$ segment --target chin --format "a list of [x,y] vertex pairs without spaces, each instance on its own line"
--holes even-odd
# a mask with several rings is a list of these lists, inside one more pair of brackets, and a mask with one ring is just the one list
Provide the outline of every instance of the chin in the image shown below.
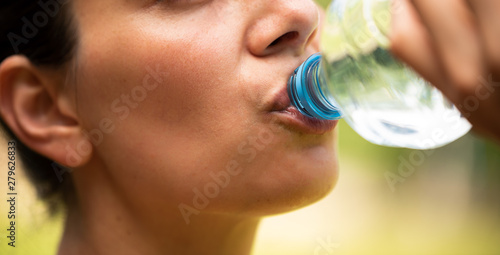
[[[280,137],[276,136],[272,143],[270,144],[255,157],[253,161],[241,165],[244,170],[239,175],[234,177],[230,185],[211,204],[212,212],[222,213],[226,214],[232,212],[241,216],[260,217],[289,212],[306,206],[318,201],[330,193],[337,183],[338,175],[338,168],[334,132],[318,136],[293,135]],[[246,162],[244,157],[237,162]]]
[[329,167],[310,167],[296,170],[301,171],[306,171],[306,173],[297,174],[297,179],[291,178],[288,182],[284,182],[274,197],[274,206],[271,207],[270,214],[283,213],[298,209],[309,205],[318,201],[328,195],[334,188],[338,179],[337,165],[333,165]]
[[320,147],[321,148],[314,148],[296,155],[290,155],[280,160],[276,160],[266,168],[266,172],[262,174],[257,183],[253,182],[251,187],[249,187],[253,194],[250,200],[252,204],[245,208],[245,212],[250,212],[260,216],[265,216],[289,212],[309,205],[323,198],[331,192],[337,183],[338,177],[338,167],[336,155],[330,151]]

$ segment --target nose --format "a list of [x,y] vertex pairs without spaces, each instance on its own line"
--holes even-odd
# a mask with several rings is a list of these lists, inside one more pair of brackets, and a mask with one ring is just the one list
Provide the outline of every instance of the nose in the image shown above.
[[283,52],[290,52],[294,55],[298,56],[303,54],[306,48],[311,42],[317,30],[319,17],[317,5],[311,0],[273,0],[275,1],[264,0],[260,1],[254,0],[254,4],[258,4],[260,8],[255,8],[256,14],[248,30],[246,41],[248,50],[254,55],[259,56],[266,56]]

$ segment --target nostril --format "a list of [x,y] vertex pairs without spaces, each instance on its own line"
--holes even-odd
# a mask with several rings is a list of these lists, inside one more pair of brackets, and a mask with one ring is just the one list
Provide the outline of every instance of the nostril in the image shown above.
[[272,42],[269,46],[270,47],[274,46],[275,45],[279,44],[283,42],[290,41],[292,41],[299,36],[299,33],[296,31],[292,31],[294,32],[288,32],[284,34]]

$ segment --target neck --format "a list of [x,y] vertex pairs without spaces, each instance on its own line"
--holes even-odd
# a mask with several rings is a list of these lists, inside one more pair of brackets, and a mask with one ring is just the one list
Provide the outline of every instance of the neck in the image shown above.
[[[83,220],[80,224],[77,217],[69,216],[66,225],[59,251],[60,255],[100,254],[98,255],[117,254],[201,254],[250,254],[254,238],[258,220],[244,220],[236,221],[219,217],[215,220],[180,230],[181,228],[166,229],[162,231],[154,230],[140,229],[132,230],[129,225],[140,225],[139,221],[131,223],[110,224],[102,219],[90,220],[91,224],[87,224],[88,220]],[[162,234],[151,234],[162,232]]]
[[[259,218],[241,217],[225,214],[214,214],[202,212],[194,217],[187,225],[178,210],[177,205],[159,207],[161,203],[143,200],[139,203],[130,203],[108,183],[102,183],[103,178],[92,178],[91,183],[82,184],[86,179],[79,176],[79,183],[76,183],[78,202],[68,210],[64,233],[59,249],[59,255],[97,254],[102,255],[113,254],[146,254],[150,255],[161,254],[250,254]],[[79,174],[77,169],[73,174]],[[86,188],[80,190],[79,186]]]

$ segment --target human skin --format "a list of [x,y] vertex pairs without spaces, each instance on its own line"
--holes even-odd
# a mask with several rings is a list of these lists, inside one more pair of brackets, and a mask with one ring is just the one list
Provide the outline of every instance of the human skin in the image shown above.
[[[334,122],[323,122],[304,126],[291,121],[280,94],[284,91],[289,76],[307,57],[318,51],[317,34],[319,16],[317,6],[311,0],[207,0],[177,1],[75,0],[72,7],[80,43],[70,66],[64,71],[33,66],[25,57],[15,56],[6,59],[0,67],[2,116],[21,141],[41,154],[71,168],[76,190],[76,201],[70,206],[59,254],[249,254],[258,222],[262,216],[286,212],[305,206],[325,196],[335,185],[337,179]],[[209,195],[206,186],[216,182],[213,176],[232,170],[232,174]],[[208,201],[205,206],[197,206],[196,201]],[[205,199],[199,199],[198,191],[205,194]]]
[[473,129],[488,138],[500,143],[500,76],[500,6],[500,1],[492,0],[396,0],[394,5],[393,16],[392,49],[395,54],[411,66],[446,95],[469,120],[473,125]]
[[[75,0],[73,8],[80,42],[75,58],[67,70],[55,70],[34,66],[23,56],[10,57],[0,64],[0,110],[5,121],[22,142],[46,157],[72,168],[78,199],[71,205],[59,254],[245,254],[249,252],[260,217],[292,210],[309,204],[326,195],[337,180],[334,131],[321,132],[308,130],[290,124],[282,112],[272,111],[275,95],[284,88],[290,72],[316,50],[317,9],[311,1],[301,0],[251,1],[211,0],[173,1]],[[413,0],[400,12],[396,12],[392,42],[394,52],[439,88],[458,106],[478,91],[477,76],[499,75],[498,24],[498,1],[451,1]],[[499,138],[499,93],[496,89],[474,111],[464,110],[477,130],[493,137]],[[224,172],[233,161],[241,172],[230,176],[229,185],[220,188],[215,197],[208,199],[208,205],[185,217],[178,208],[183,204],[194,207],[195,190],[201,191],[214,180],[210,173]],[[102,139],[88,141],[84,133],[98,130],[103,134]],[[142,88],[148,93],[140,100],[134,100],[131,93]],[[441,15],[441,10],[447,10],[447,15]]]

